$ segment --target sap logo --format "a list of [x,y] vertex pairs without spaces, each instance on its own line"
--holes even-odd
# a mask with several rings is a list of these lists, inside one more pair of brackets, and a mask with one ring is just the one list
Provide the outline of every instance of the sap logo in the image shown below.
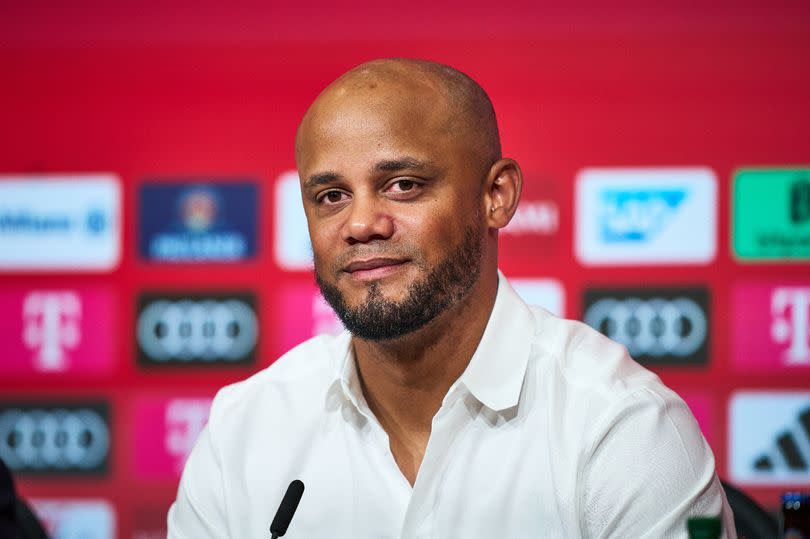
[[21,406],[0,404],[0,457],[13,472],[31,474],[98,474],[106,471],[110,448],[110,435],[106,405],[83,405],[67,404],[60,406]]
[[641,241],[650,241],[659,235],[662,230],[668,225],[669,221],[689,193],[684,190],[620,191],[608,190],[602,193],[603,211],[601,218],[601,235],[606,242]]
[[217,296],[165,296],[143,295],[140,300],[140,312],[137,324],[137,340],[140,352],[139,358],[142,363],[150,365],[188,363],[192,361],[199,363],[246,363],[252,361],[258,337],[258,324],[254,308],[255,298],[251,295]]
[[116,523],[115,512],[111,504],[104,500],[82,499],[56,499],[34,498],[29,500],[35,513],[39,518],[50,537],[59,538],[104,539],[112,539],[116,537]]
[[586,169],[578,174],[576,188],[576,207],[575,246],[578,259],[585,265],[670,264],[706,264],[712,261],[716,253],[717,189],[715,175],[707,168],[669,168],[631,169]]
[[275,239],[274,243],[276,264],[283,269],[290,271],[311,270],[313,266],[313,258],[306,217],[303,207],[298,174],[294,171],[289,171],[284,173],[277,179],[275,187]]
[[197,438],[207,421],[211,405],[211,399],[172,399],[165,408],[164,420],[165,424],[165,436],[164,441],[166,453],[172,457],[176,463],[175,470],[180,473],[187,457],[192,449]]
[[119,180],[115,175],[102,174],[74,175],[63,174],[42,176],[30,175],[0,175],[0,270],[22,270],[107,271],[114,268],[120,257],[120,229],[121,197]]
[[522,235],[527,234],[552,235],[558,233],[560,220],[558,204],[551,200],[538,200],[534,201],[525,201],[520,203],[513,218],[507,227],[501,232],[506,235]]
[[703,363],[707,361],[707,347],[709,331],[707,311],[708,307],[708,294],[704,289],[686,290],[639,290],[586,291],[584,322],[614,340],[626,346],[631,356],[642,363],[669,363],[674,364]]
[[23,304],[24,329],[23,338],[25,345],[35,352],[36,367],[42,371],[62,371],[67,369],[67,350],[75,349],[81,341],[81,302],[78,294],[68,291],[58,292],[33,292],[27,295]]
[[774,290],[771,297],[771,312],[773,321],[771,327],[771,338],[780,345],[787,345],[787,349],[783,351],[782,355],[786,365],[810,365],[810,287],[779,287]]
[[730,408],[730,469],[733,480],[742,484],[771,485],[810,485],[810,393],[774,392],[739,392],[732,398]]

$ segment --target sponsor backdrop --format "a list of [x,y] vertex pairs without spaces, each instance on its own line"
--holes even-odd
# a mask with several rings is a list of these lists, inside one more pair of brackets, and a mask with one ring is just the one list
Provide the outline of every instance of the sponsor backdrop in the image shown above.
[[527,300],[567,317],[580,319],[619,341],[685,398],[714,450],[719,473],[773,509],[782,491],[810,487],[810,136],[808,3],[748,3],[745,12],[730,2],[714,3],[711,10],[645,6],[643,10],[592,5],[548,8],[534,2],[495,12],[475,3],[431,5],[430,14],[367,2],[348,13],[326,2],[316,6],[233,8],[209,1],[171,9],[140,1],[135,7],[61,6],[49,11],[22,4],[4,12],[2,61],[0,173],[0,453],[18,478],[20,489],[56,536],[153,538],[165,534],[165,515],[188,452],[205,422],[216,389],[265,368],[292,346],[316,333],[341,331],[313,282],[310,250],[293,158],[293,138],[299,117],[325,84],[355,63],[378,56],[415,56],[445,61],[470,73],[491,93],[499,116],[505,151],[524,166],[525,188],[518,214],[501,236],[501,268]]

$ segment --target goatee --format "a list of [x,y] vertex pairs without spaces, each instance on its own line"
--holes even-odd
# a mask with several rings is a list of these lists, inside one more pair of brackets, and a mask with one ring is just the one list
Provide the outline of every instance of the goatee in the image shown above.
[[336,286],[323,280],[316,267],[315,274],[316,280],[324,297],[336,313],[346,328],[356,337],[367,340],[379,341],[399,338],[423,327],[447,309],[465,298],[478,280],[481,270],[482,244],[480,231],[473,225],[466,229],[463,242],[423,279],[410,284],[404,300],[393,301],[382,296],[378,282],[369,283],[366,300],[358,307],[350,308],[346,303],[344,296]]

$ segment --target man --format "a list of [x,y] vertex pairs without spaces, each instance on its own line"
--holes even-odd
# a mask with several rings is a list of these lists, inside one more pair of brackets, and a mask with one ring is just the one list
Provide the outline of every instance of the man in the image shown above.
[[409,60],[383,60],[363,64],[340,77],[319,96],[303,118],[296,138],[296,153],[318,284],[349,332],[339,337],[316,337],[296,347],[264,371],[217,394],[208,423],[189,458],[169,520],[170,538],[264,538],[289,481],[300,478],[307,487],[286,536],[303,537],[685,537],[688,516],[721,514],[729,537],[734,537],[732,516],[715,473],[712,454],[685,404],[654,375],[629,359],[625,349],[580,323],[561,320],[540,309],[525,306],[497,269],[497,234],[515,214],[523,179],[516,161],[502,158],[494,110],[484,91],[466,75],[440,64]]

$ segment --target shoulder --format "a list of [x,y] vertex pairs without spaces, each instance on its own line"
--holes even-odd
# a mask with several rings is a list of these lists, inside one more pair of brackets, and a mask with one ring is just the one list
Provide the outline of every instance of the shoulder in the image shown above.
[[[597,535],[610,528],[612,535],[624,537],[678,535],[687,516],[724,513],[725,519],[730,515],[715,473],[713,455],[687,405],[654,374],[633,360],[624,347],[582,323],[560,319],[540,309],[532,308],[536,323],[533,359],[538,406],[546,407],[547,416],[552,417],[552,435],[565,454],[576,455],[576,485],[583,535]],[[656,504],[653,512],[648,500]]]
[[536,374],[533,381],[538,385],[537,395],[543,400],[543,405],[555,409],[569,425],[577,425],[589,444],[596,444],[604,432],[619,420],[640,424],[660,415],[677,418],[674,422],[677,428],[699,433],[686,405],[677,394],[665,386],[658,376],[633,360],[624,346],[611,340],[583,323],[559,318],[541,309],[532,308],[536,323],[533,351]]
[[593,396],[609,400],[619,400],[638,389],[649,388],[656,390],[664,387],[657,376],[633,360],[624,346],[611,340],[592,328],[581,322],[559,318],[541,309],[533,307],[532,312],[535,318],[536,327],[534,348],[535,356],[550,375],[557,378],[557,383],[566,384],[574,390],[586,391]]
[[301,413],[314,406],[316,401],[323,402],[328,388],[334,380],[335,372],[348,350],[350,337],[344,333],[337,336],[322,335],[309,339],[290,350],[268,367],[248,378],[220,389],[213,401],[209,419],[209,427],[214,431],[227,426],[242,423],[249,417],[260,418],[264,421],[272,421],[274,417],[282,417],[291,412]]

